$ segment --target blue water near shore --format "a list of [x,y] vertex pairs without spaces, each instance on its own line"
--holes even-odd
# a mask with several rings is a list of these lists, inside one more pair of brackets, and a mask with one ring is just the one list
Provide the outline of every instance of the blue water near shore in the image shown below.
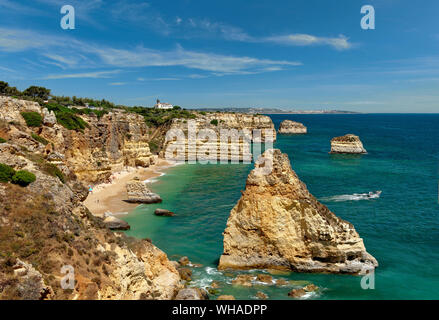
[[[249,289],[231,285],[232,274],[217,271],[216,267],[222,251],[222,236],[229,213],[239,198],[252,164],[204,165],[182,165],[171,168],[150,187],[165,199],[161,205],[142,205],[125,217],[133,228],[127,234],[142,238],[149,238],[173,260],[185,254],[192,262],[203,264],[202,268],[195,268],[192,285],[207,286],[213,279],[223,284],[216,294],[231,294],[240,299],[254,299],[257,291],[265,292],[271,299],[288,299],[288,291],[310,281],[323,289],[319,293],[305,297],[311,299],[439,299],[439,215],[438,192],[439,168],[439,115],[359,114],[355,115],[271,115],[277,129],[281,120],[290,119],[304,123],[308,128],[308,135],[279,135],[275,147],[288,154],[293,168],[306,184],[311,193],[340,217],[351,222],[364,240],[367,251],[377,258],[380,265],[375,274],[375,290],[363,290],[360,285],[361,277],[344,275],[281,273],[273,275],[274,279],[283,279],[291,281],[289,286],[282,287],[257,284]],[[360,137],[369,154],[355,156],[327,154],[330,148],[330,138],[353,132]],[[379,199],[361,200],[354,196],[337,196],[368,192],[382,189],[382,194]],[[176,211],[176,216],[171,218],[157,217],[152,213],[158,207]],[[258,274],[264,271],[250,271]]]

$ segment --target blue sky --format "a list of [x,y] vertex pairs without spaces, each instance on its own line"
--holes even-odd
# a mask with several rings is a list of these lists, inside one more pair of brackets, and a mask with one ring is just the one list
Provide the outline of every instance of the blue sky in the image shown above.
[[[276,107],[288,109],[337,109],[370,112],[439,112],[439,2],[435,0],[414,1],[402,0],[294,0],[276,1],[254,0],[250,1],[238,0],[207,1],[203,0],[159,1],[119,0],[34,0],[28,1],[0,0],[0,78],[21,89],[34,85],[47,86],[56,95],[82,96],[107,99],[121,104],[152,106],[156,98],[185,107]],[[64,30],[60,27],[61,7],[67,4],[74,5],[76,13],[76,30]],[[374,5],[376,17],[376,30],[364,30],[360,28],[361,7],[367,4]]]

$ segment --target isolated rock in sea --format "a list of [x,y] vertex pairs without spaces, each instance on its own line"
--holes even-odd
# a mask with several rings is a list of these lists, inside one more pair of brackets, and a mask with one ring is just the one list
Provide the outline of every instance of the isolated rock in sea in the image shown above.
[[109,228],[111,230],[129,230],[130,228],[129,224],[127,222],[113,216],[109,216],[104,219],[104,223],[108,229]]
[[278,132],[280,134],[306,134],[307,132],[307,127],[305,126],[301,123],[289,120],[285,120],[281,122]]
[[351,134],[347,134],[347,135],[331,139],[331,149],[330,153],[334,153],[357,154],[363,154],[368,152],[364,149],[364,148],[362,143],[358,136]]
[[300,289],[294,289],[289,292],[288,295],[289,296],[293,298],[300,298],[306,295],[308,293],[302,288]]
[[222,295],[218,297],[217,300],[236,300],[234,296],[230,295]]
[[273,283],[273,279],[271,275],[263,274],[258,274],[256,280],[260,282],[266,283],[267,284],[271,284]]
[[160,216],[165,216],[167,217],[174,216],[174,213],[168,210],[164,209],[156,209],[154,213],[155,215]]
[[319,287],[313,284],[310,284],[306,286],[303,288],[306,292],[314,292],[319,290]]
[[252,286],[252,282],[255,278],[254,276],[250,275],[238,275],[232,282],[233,285],[237,285],[241,286],[250,287]]
[[269,149],[259,158],[247,179],[246,188],[237,204],[231,211],[224,234],[224,250],[219,263],[219,269],[249,269],[258,268],[292,270],[298,272],[321,272],[359,274],[364,274],[369,270],[373,270],[378,264],[374,257],[367,253],[363,242],[352,224],[337,217],[325,206],[317,201],[308,191],[305,185],[291,168],[288,156],[277,149]]
[[196,288],[186,288],[181,290],[180,290],[175,298],[175,300],[209,300],[208,295],[206,291],[202,289]]
[[126,188],[128,196],[126,202],[135,203],[144,203],[148,204],[153,203],[159,203],[163,201],[158,194],[152,192],[147,188],[146,183],[139,181],[134,180],[126,184]]
[[260,291],[259,290],[256,294],[256,297],[259,299],[264,300],[268,299],[268,295]]

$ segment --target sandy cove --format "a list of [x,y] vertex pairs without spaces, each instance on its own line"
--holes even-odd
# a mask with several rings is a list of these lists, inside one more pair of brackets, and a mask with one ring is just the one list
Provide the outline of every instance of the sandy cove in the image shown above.
[[164,171],[174,165],[174,164],[159,158],[158,163],[147,168],[129,168],[120,172],[117,172],[112,175],[113,178],[111,183],[105,183],[94,186],[92,192],[83,203],[95,216],[103,217],[106,212],[110,212],[114,215],[127,214],[140,204],[128,203],[122,200],[127,200],[126,183],[136,177],[143,181],[161,176]]

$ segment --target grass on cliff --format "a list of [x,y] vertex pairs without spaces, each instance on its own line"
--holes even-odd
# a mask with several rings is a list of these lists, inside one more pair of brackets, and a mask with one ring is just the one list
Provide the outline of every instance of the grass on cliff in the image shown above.
[[28,127],[41,127],[43,119],[42,117],[39,113],[35,112],[21,112],[21,114],[25,121]]
[[16,171],[11,167],[5,164],[1,163],[0,164],[0,182],[6,183],[10,182],[21,186],[24,187],[28,186],[31,183],[36,181],[36,176],[32,173],[28,171],[24,170]]
[[55,103],[50,103],[45,105],[49,111],[53,111],[57,119],[57,122],[66,128],[70,130],[77,130],[81,131],[90,126],[81,118],[77,114],[74,110]]
[[34,133],[31,133],[32,138],[41,143],[44,145],[46,145],[50,142],[49,141],[42,137]]

